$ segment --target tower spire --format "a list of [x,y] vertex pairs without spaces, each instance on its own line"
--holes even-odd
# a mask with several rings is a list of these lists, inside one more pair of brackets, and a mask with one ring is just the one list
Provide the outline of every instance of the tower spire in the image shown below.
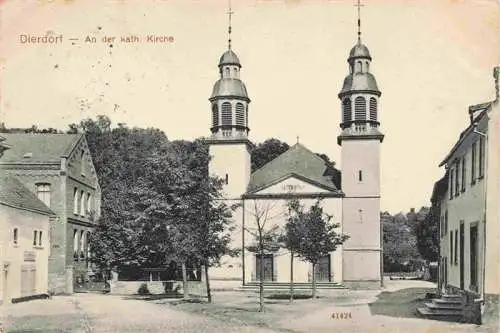
[[231,50],[231,37],[232,27],[231,23],[232,15],[233,14],[235,13],[232,11],[231,3],[231,0],[228,0],[228,13],[227,11],[228,17],[228,49]]
[[361,4],[360,0],[357,0],[357,4],[355,6],[357,7],[358,21],[357,19],[358,31],[358,43],[361,43],[361,7],[365,6],[362,4]]

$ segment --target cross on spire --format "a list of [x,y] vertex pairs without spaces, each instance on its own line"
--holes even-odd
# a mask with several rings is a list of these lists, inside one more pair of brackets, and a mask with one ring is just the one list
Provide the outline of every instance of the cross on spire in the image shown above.
[[362,5],[360,0],[357,0],[357,4],[355,5],[357,8],[358,19],[357,23],[358,27],[358,42],[361,42],[361,7],[365,6],[363,4]]
[[227,11],[228,17],[228,49],[231,50],[231,36],[232,28],[231,24],[232,14],[234,14],[231,7],[231,0],[229,0],[228,13]]
[[297,144],[299,144],[299,136],[296,136]]

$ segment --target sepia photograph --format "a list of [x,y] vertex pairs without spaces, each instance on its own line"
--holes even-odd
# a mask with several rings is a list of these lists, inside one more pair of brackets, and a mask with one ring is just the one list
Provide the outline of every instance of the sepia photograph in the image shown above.
[[325,333],[330,332],[499,332],[500,309],[500,0],[0,0],[0,333],[199,332]]

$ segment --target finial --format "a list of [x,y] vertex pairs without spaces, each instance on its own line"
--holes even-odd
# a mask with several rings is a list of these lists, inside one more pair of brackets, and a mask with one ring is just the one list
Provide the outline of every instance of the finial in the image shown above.
[[296,136],[296,140],[297,142],[295,143],[299,144],[299,136]]
[[362,7],[365,5],[361,4],[360,0],[357,0],[357,4],[355,6],[357,7],[358,19],[357,23],[358,25],[358,43],[361,43],[361,20],[360,16],[361,8]]
[[232,14],[234,14],[231,7],[231,0],[229,0],[229,4],[228,9],[229,9],[227,13],[228,15],[228,49],[231,50],[231,35],[232,29],[231,22]]

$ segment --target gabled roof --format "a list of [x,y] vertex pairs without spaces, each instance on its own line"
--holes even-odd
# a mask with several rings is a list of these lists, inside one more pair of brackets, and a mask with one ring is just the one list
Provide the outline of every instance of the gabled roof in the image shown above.
[[254,193],[274,184],[278,181],[292,176],[296,176],[302,180],[307,181],[317,186],[332,192],[340,192],[333,180],[331,167],[320,157],[302,145],[298,143],[288,150],[263,166],[251,174],[250,180],[247,189],[247,194]]
[[3,204],[20,209],[33,211],[50,216],[55,215],[53,211],[49,208],[30,191],[15,177],[6,175],[0,175],[0,204]]
[[431,197],[431,201],[432,203],[437,202],[437,201],[445,196],[448,188],[448,177],[449,175],[447,171],[444,176],[435,183],[433,189]]
[[62,157],[67,157],[72,151],[84,134],[59,134],[37,133],[1,133],[11,147],[10,149],[6,151],[0,161],[0,163],[59,163]]

